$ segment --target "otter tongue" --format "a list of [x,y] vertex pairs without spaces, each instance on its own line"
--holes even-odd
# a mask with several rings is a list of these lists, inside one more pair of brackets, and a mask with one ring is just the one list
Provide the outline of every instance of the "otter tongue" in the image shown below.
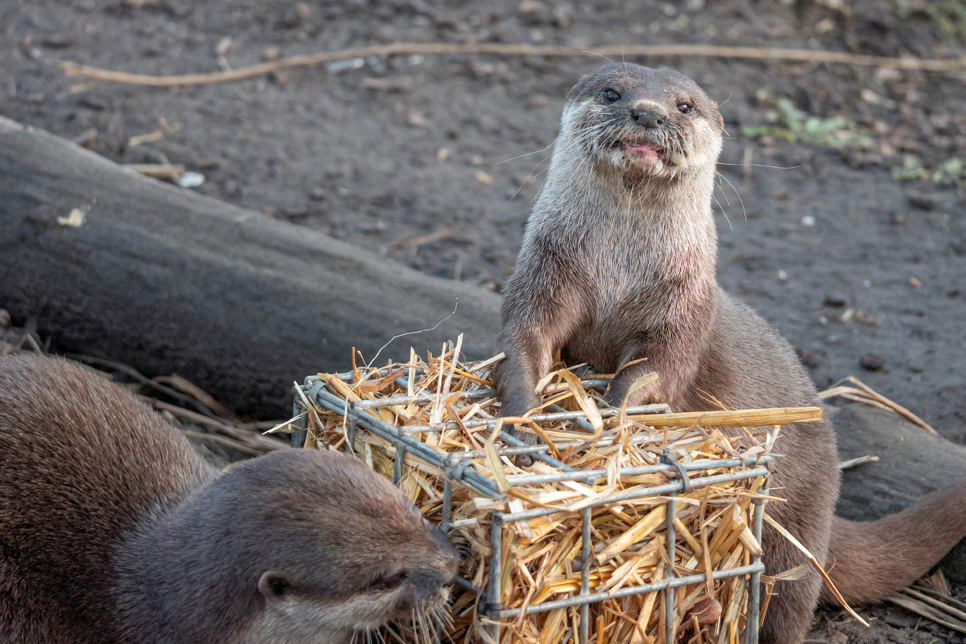
[[647,145],[638,143],[625,143],[624,148],[625,152],[638,153],[650,158],[656,159],[658,155],[657,151]]

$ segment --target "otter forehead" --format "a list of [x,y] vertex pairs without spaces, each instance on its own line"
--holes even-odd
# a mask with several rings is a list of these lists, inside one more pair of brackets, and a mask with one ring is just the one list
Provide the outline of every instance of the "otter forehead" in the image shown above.
[[682,73],[671,69],[655,69],[629,63],[618,63],[603,66],[592,73],[581,78],[568,94],[567,100],[569,104],[578,103],[596,99],[601,92],[609,88],[618,89],[624,102],[633,102],[648,100],[666,104],[672,107],[679,101],[684,100],[696,104],[700,110],[707,114],[717,114],[717,105],[695,81]]

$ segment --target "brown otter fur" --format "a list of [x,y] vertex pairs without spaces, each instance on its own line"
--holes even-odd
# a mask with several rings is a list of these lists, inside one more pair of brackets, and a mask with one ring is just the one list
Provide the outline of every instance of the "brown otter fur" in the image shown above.
[[352,457],[333,452],[291,450],[260,457],[222,474],[199,458],[179,432],[124,390],[65,360],[19,356],[0,358],[0,641],[24,643],[57,642],[215,643],[310,642],[340,644],[391,619],[431,614],[445,602],[459,562],[450,544],[392,484]]
[[[607,394],[608,402],[619,404],[638,377],[655,370],[660,380],[630,394],[629,403],[666,402],[679,411],[716,409],[717,401],[731,409],[815,405],[815,388],[789,345],[752,310],[720,289],[715,274],[717,239],[711,203],[723,125],[717,106],[694,81],[677,72],[621,64],[605,66],[578,82],[568,97],[547,180],[530,217],[515,273],[505,287],[500,349],[507,354],[497,376],[504,416],[520,416],[538,404],[535,384],[549,371],[554,350],[561,349],[567,363],[588,363],[601,372],[618,372]],[[827,423],[789,426],[782,431],[775,450],[781,454],[771,482],[789,502],[769,505],[769,512],[819,558],[835,565],[831,576],[850,603],[878,600],[921,575],[966,533],[966,513],[958,509],[966,495],[966,482],[932,493],[903,513],[869,524],[856,524],[832,517],[839,485],[834,432]],[[760,641],[764,644],[798,644],[803,639],[820,594],[821,580],[813,573],[803,580],[782,585],[769,607]],[[773,575],[802,563],[802,555],[769,528],[764,538],[766,571]]]

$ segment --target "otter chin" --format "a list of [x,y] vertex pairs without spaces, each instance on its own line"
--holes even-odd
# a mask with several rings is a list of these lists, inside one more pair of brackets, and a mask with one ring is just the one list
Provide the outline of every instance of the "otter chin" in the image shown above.
[[[552,367],[552,357],[558,349],[567,364],[587,363],[600,373],[615,373],[604,399],[613,406],[666,402],[677,412],[820,405],[812,381],[791,347],[757,313],[722,290],[716,280],[717,233],[711,205],[724,127],[717,105],[693,80],[676,71],[614,63],[581,78],[568,95],[547,178],[528,221],[515,272],[505,285],[498,350],[506,354],[495,373],[502,416],[523,416],[541,402],[534,388]],[[831,569],[830,575],[847,601],[858,603],[883,599],[922,575],[966,533],[966,481],[930,494],[903,512],[872,523],[856,524],[833,517],[839,482],[835,436],[829,422],[784,427],[776,440],[777,461],[771,484],[787,502],[769,504],[768,512]],[[811,572],[798,581],[785,583],[770,603],[760,635],[761,644],[801,644],[824,586],[819,576]],[[805,563],[801,553],[767,527],[763,539],[766,574],[773,575]],[[636,390],[631,386],[650,371],[659,378]],[[521,439],[534,442],[535,435],[512,430]]]

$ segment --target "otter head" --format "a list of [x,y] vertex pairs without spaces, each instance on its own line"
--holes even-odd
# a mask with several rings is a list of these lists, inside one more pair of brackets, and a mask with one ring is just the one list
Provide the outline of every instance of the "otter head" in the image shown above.
[[257,615],[247,632],[244,642],[313,642],[339,644],[392,621],[414,622],[420,629],[431,628],[439,618],[458,574],[459,558],[444,533],[423,518],[419,511],[398,489],[359,460],[341,453],[301,450],[264,456],[221,477],[221,483],[231,483],[237,496],[245,500],[234,523],[248,532],[241,568],[246,570],[245,586],[256,596]]
[[563,116],[561,138],[584,149],[585,153],[597,163],[629,175],[667,177],[714,165],[720,152],[723,123],[716,104],[693,80],[677,71],[652,69],[632,64],[608,64],[580,80],[569,93]]

